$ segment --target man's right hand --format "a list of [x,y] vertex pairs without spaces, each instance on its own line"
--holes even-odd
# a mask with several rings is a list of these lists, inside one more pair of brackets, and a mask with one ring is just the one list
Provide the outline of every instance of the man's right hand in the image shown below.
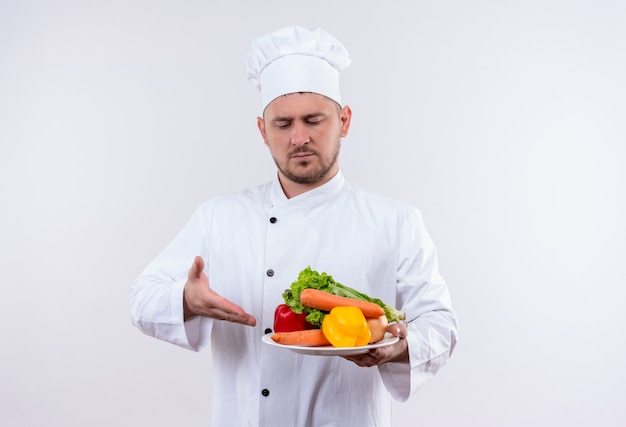
[[256,326],[256,319],[251,315],[247,313],[240,307],[230,301],[219,295],[210,288],[208,278],[204,272],[204,262],[201,257],[196,256],[188,274],[188,279],[184,287],[183,296],[184,321],[188,320],[196,316],[202,316],[252,326]]

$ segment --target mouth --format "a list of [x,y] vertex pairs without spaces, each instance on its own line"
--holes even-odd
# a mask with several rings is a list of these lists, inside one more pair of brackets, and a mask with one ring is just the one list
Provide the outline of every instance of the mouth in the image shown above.
[[312,152],[298,152],[291,154],[290,158],[301,159],[316,155]]

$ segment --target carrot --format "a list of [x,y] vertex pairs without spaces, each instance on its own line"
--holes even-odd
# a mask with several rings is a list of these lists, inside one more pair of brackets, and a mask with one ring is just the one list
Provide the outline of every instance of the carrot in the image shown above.
[[311,329],[309,330],[303,330],[287,332],[282,332],[274,333],[271,338],[277,343],[284,345],[292,345],[312,347],[321,346],[327,346],[331,345],[323,333],[321,329]]
[[374,303],[336,295],[316,289],[311,288],[303,289],[300,295],[300,301],[304,306],[320,310],[329,311],[333,308],[339,306],[351,306],[358,307],[363,313],[364,317],[379,317],[385,314],[383,308]]

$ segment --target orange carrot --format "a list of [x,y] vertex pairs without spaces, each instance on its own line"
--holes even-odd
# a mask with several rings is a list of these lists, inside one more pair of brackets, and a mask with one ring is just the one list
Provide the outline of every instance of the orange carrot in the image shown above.
[[303,289],[300,295],[300,301],[304,306],[325,311],[329,311],[333,308],[339,306],[351,306],[358,307],[363,313],[364,317],[379,317],[385,314],[383,308],[372,302],[355,299],[336,295],[323,291],[311,288]]
[[323,333],[321,329],[311,329],[309,330],[303,330],[287,332],[279,332],[272,335],[272,340],[280,344],[287,345],[292,345],[312,347],[321,346],[327,346],[331,345]]

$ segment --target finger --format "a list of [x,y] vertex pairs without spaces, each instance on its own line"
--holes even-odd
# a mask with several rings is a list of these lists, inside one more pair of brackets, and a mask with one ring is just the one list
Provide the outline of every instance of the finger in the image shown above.
[[374,357],[369,354],[362,354],[355,356],[343,356],[345,359],[350,361],[361,367],[370,367],[374,366],[378,364],[378,360]]
[[401,322],[400,323],[396,323],[389,326],[388,330],[394,337],[398,337],[402,339],[406,337],[408,332],[407,329],[406,324],[405,324]]
[[217,298],[216,305],[208,310],[215,312],[209,317],[214,317],[233,322],[247,324],[245,325],[256,326],[256,319],[251,315],[246,312],[239,306],[222,296],[216,295]]
[[256,326],[256,320],[253,316],[249,314],[244,312],[243,310],[235,312],[221,309],[218,308],[208,309],[209,318],[210,317],[235,323],[238,323],[250,326]]
[[188,276],[189,280],[195,280],[200,279],[202,273],[204,269],[204,263],[203,259],[199,256],[196,256],[190,269],[189,272]]
[[233,312],[226,312],[226,320],[231,322],[238,323],[250,326],[256,326],[256,319],[251,315],[247,313],[241,309],[237,310],[239,311]]
[[374,360],[379,361],[387,356],[386,350],[377,348],[378,349],[371,349],[368,354]]

